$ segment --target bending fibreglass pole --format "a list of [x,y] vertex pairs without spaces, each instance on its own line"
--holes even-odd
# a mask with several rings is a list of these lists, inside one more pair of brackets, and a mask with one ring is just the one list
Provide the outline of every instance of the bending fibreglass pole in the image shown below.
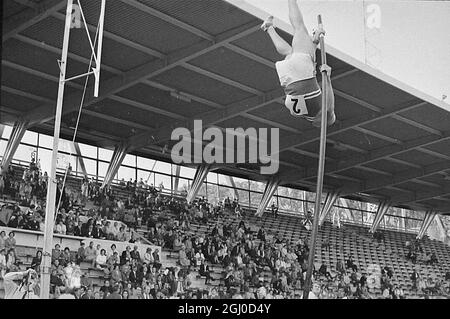
[[[327,125],[327,82],[327,75],[326,71],[322,71],[322,106],[321,123],[320,146],[317,180],[315,205],[312,232],[310,240],[310,246],[307,273],[303,293],[303,299],[308,299],[309,293],[311,290],[312,277],[316,243],[321,207],[321,201],[323,185],[323,180],[325,160]],[[324,35],[320,34],[320,44],[322,64],[327,64],[324,39]],[[321,15],[318,15],[319,30],[322,26],[322,22]]]

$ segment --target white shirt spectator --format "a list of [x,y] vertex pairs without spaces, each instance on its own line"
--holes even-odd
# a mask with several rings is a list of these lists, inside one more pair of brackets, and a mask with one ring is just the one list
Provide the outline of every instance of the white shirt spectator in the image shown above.
[[151,253],[147,253],[147,251],[144,255],[144,262],[148,264],[152,264],[154,261],[154,259]]
[[62,223],[58,223],[55,227],[55,232],[59,234],[66,234],[66,226]]
[[97,264],[102,266],[106,265],[107,257],[108,256],[104,255],[99,254],[96,258],[96,262]]
[[195,255],[196,265],[199,266],[201,265],[201,262],[205,260],[205,258],[202,252],[197,252]]

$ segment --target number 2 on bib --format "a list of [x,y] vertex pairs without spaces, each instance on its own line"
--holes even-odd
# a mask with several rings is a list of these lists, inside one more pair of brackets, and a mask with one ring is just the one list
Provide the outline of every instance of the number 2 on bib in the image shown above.
[[294,116],[301,116],[307,114],[308,114],[308,110],[307,110],[305,101],[303,96],[297,96],[287,95],[286,98],[285,102],[285,106],[289,109],[290,113]]

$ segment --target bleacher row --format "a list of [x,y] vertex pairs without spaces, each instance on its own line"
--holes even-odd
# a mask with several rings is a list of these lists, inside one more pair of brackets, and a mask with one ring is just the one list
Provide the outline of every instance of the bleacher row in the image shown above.
[[[318,233],[315,261],[316,268],[322,263],[327,265],[331,273],[336,273],[336,265],[338,261],[343,261],[352,255],[361,274],[369,275],[366,268],[372,264],[377,264],[383,267],[388,266],[394,271],[393,283],[401,287],[408,298],[417,297],[416,292],[412,291],[412,281],[409,277],[415,268],[423,277],[443,280],[450,264],[450,247],[439,241],[426,239],[424,246],[426,251],[435,253],[439,261],[438,265],[426,265],[422,263],[413,264],[410,260],[406,259],[407,250],[404,242],[414,240],[415,235],[411,234],[386,230],[384,232],[385,240],[384,244],[378,244],[370,235],[367,228],[349,224],[345,224],[339,229],[333,226],[329,222],[325,222],[321,227]],[[311,232],[302,227],[302,219],[296,216],[279,214],[276,218],[270,214],[266,214],[261,218],[256,217],[253,209],[244,208],[243,217],[238,219],[234,214],[226,214],[218,220],[222,225],[231,223],[236,226],[243,219],[248,226],[256,231],[262,226],[270,233],[276,234],[279,238],[294,242],[302,238],[309,238]],[[92,280],[94,285],[98,289],[103,282],[104,276],[103,272],[93,268],[87,263],[82,263],[81,268],[84,274]],[[206,224],[191,222],[191,234],[204,236],[210,234],[217,221],[210,221]],[[29,266],[36,252],[36,247],[18,247],[17,252],[18,257],[23,261],[22,268]],[[163,267],[172,267],[177,265],[178,253],[174,251],[164,249],[160,252],[166,261]],[[207,286],[220,284],[224,270],[221,265],[211,265],[211,276],[216,280]],[[118,185],[113,185],[115,197],[125,200],[130,193]],[[66,184],[79,191],[82,180],[78,178],[68,177]],[[207,288],[203,279],[198,277],[191,285],[195,288]],[[330,249],[322,249],[321,245],[326,239],[330,244]],[[272,273],[268,270],[264,272],[265,281],[269,281]],[[21,177],[23,173],[23,168],[15,167],[17,176]],[[147,231],[144,226],[137,230],[144,237]],[[373,290],[372,293],[378,295],[382,292],[378,290]],[[2,298],[2,284],[0,280],[0,298]]]

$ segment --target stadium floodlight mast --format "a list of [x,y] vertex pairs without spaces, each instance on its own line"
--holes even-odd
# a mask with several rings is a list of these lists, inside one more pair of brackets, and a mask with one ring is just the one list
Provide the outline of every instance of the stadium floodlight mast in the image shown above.
[[[77,0],[78,5],[74,5],[74,0],[67,0],[67,4],[64,35],[61,60],[58,62],[60,70],[60,74],[56,109],[54,129],[53,147],[50,174],[48,178],[47,187],[46,207],[44,237],[44,245],[43,250],[40,295],[40,299],[49,299],[50,291],[50,277],[51,255],[53,244],[53,233],[55,213],[57,187],[56,170],[60,130],[62,113],[65,83],[79,78],[94,75],[95,80],[94,89],[94,97],[98,97],[101,61],[103,30],[106,0],[101,1],[100,15],[98,29],[98,39],[97,52],[95,52],[95,43],[92,43],[81,6],[79,0]],[[71,28],[81,28],[81,20],[83,20],[86,31],[92,50],[92,54],[95,64],[87,73],[79,75],[66,79],[66,72],[70,33]],[[83,94],[86,93],[87,82]]]

